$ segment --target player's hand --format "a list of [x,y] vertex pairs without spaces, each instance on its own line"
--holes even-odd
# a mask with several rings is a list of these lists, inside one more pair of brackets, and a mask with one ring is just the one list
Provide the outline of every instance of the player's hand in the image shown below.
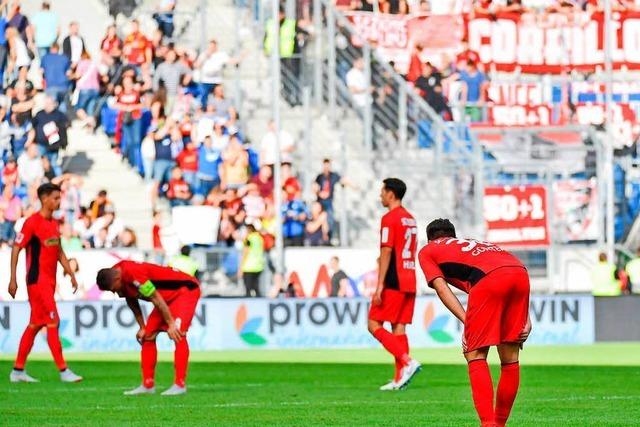
[[167,333],[170,339],[177,343],[178,342],[182,339],[182,334],[179,330],[175,323],[173,323],[167,328]]
[[15,299],[16,294],[17,290],[17,282],[15,279],[11,279],[8,288],[8,293],[9,293],[11,297]]
[[76,278],[75,275],[72,275],[71,278],[71,283],[73,290],[74,295],[77,291],[79,286]]
[[467,351],[467,346],[466,339],[463,331],[462,340],[462,347],[463,353],[466,353]]
[[145,329],[143,328],[144,327],[140,328],[136,334],[136,340],[142,345],[143,340],[146,333]]
[[518,338],[518,342],[521,344],[525,342],[528,338],[532,329],[530,318],[528,318],[525,326]]
[[382,289],[378,288],[377,288],[373,296],[372,301],[374,305],[378,306],[382,305],[382,296],[381,298],[382,293]]

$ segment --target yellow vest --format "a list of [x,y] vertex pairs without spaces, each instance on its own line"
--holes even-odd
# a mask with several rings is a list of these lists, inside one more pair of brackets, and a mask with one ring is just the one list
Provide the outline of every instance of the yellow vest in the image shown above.
[[178,255],[171,259],[168,265],[171,267],[191,276],[194,276],[198,269],[198,264],[191,258],[187,256],[183,255]]
[[635,287],[640,287],[640,256],[628,262],[625,268],[630,280],[631,284]]
[[617,296],[621,294],[620,283],[615,277],[616,266],[607,262],[599,262],[597,266],[592,271],[592,278],[593,290],[592,292],[594,296]]
[[[296,20],[286,18],[280,27],[279,49],[281,58],[291,58],[293,55],[295,45],[296,27]],[[266,24],[266,35],[264,43],[264,51],[266,55],[270,55],[272,47],[274,44],[273,19],[269,19]]]
[[248,253],[241,267],[242,271],[248,273],[258,273],[263,271],[265,267],[264,246],[264,241],[259,232],[252,232],[247,237],[245,245],[248,249]]

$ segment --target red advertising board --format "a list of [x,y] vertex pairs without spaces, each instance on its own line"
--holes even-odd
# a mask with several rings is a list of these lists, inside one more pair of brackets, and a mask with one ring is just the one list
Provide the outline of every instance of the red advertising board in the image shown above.
[[486,232],[485,239],[490,242],[507,246],[545,246],[549,244],[546,192],[545,186],[493,186],[485,188],[484,201],[484,215]]

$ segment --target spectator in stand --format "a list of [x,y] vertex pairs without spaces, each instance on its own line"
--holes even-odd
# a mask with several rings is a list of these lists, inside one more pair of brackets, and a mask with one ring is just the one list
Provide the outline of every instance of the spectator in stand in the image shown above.
[[9,26],[6,30],[6,38],[9,50],[9,57],[7,71],[8,75],[15,77],[21,68],[25,68],[28,70],[32,61],[30,50],[28,49],[27,45],[15,27]]
[[152,202],[156,200],[159,191],[163,189],[165,184],[167,184],[170,178],[171,171],[175,165],[175,159],[177,155],[182,149],[182,143],[181,134],[174,120],[170,119],[160,129],[152,133],[155,145],[155,157],[153,177],[154,183],[152,197]]
[[14,89],[12,90],[13,94],[11,108],[11,113],[16,115],[16,122],[21,125],[27,121],[31,121],[33,117],[32,112],[35,105],[34,98],[28,89],[28,85],[23,82],[17,82]]
[[242,198],[243,208],[246,214],[245,222],[252,223],[261,220],[265,213],[265,200],[260,194],[257,184],[248,184],[245,189],[247,194]]
[[46,84],[46,93],[54,99],[58,104],[61,112],[66,113],[67,109],[67,97],[70,85],[69,82],[71,63],[67,56],[60,53],[58,45],[54,42],[50,47],[50,52],[43,55],[40,60],[40,65],[43,77]]
[[333,203],[334,199],[335,187],[337,184],[354,187],[350,181],[346,178],[341,177],[340,175],[332,170],[330,159],[327,158],[323,160],[322,172],[316,177],[313,187],[316,197],[327,217],[330,231],[333,231],[335,224],[334,208]]
[[156,92],[160,88],[161,82],[166,91],[166,97],[165,110],[169,116],[173,111],[173,107],[177,97],[181,79],[183,75],[190,73],[190,70],[182,63],[177,61],[177,56],[175,50],[172,49],[167,52],[165,59],[155,70],[153,82],[153,88]]
[[243,280],[246,291],[246,297],[260,297],[260,277],[265,267],[264,241],[261,235],[253,224],[246,225],[247,234],[244,245],[240,266],[238,270],[238,278]]
[[67,37],[63,40],[63,52],[69,59],[74,66],[80,61],[82,54],[86,49],[85,40],[79,35],[79,26],[77,22],[73,21],[69,24],[69,33]]
[[95,220],[93,222],[89,231],[93,238],[94,247],[99,248],[111,248],[116,244],[118,236],[120,235],[125,228],[119,218],[116,218],[115,212],[112,206],[107,206],[103,215]]
[[139,74],[143,65],[148,66],[151,64],[153,55],[151,42],[140,32],[138,20],[132,20],[130,24],[130,34],[124,39],[123,46],[123,53],[126,64],[133,66],[137,69],[136,73]]
[[171,172],[171,179],[169,180],[168,187],[166,194],[168,200],[169,200],[171,207],[182,206],[189,205],[192,194],[188,183],[183,178],[182,170],[178,167],[174,167]]
[[226,65],[236,65],[240,63],[241,57],[236,58],[229,56],[227,52],[219,50],[217,40],[211,40],[206,51],[201,53],[193,67],[200,70],[200,100],[202,108],[206,108],[208,96],[214,90],[216,86],[221,85],[223,81],[223,70]]
[[33,127],[31,120],[24,121],[20,122],[18,119],[18,115],[14,113],[11,116],[10,122],[8,125],[8,130],[11,136],[10,148],[14,158],[18,158],[24,151],[26,146],[32,143],[35,136],[32,131]]
[[213,126],[213,132],[211,136],[212,147],[218,151],[222,152],[228,147],[230,137],[220,120],[215,120]]
[[198,160],[199,154],[198,149],[193,141],[189,140],[185,145],[183,150],[178,155],[176,159],[177,166],[182,170],[184,180],[186,181],[189,186],[191,193],[195,192],[196,184],[196,178],[198,170]]
[[273,171],[272,167],[268,165],[264,165],[260,167],[258,174],[251,178],[250,183],[256,185],[256,186],[261,197],[266,198],[264,199],[273,197],[274,186]]
[[[33,47],[31,27],[29,20],[25,15],[21,13],[21,0],[14,0],[8,10],[7,19],[8,17],[8,26],[16,29],[23,41]],[[6,6],[8,2],[3,2],[3,6]]]
[[85,125],[92,129],[94,128],[96,123],[94,117],[96,106],[99,96],[100,85],[101,77],[98,63],[92,59],[88,52],[84,51],[81,56],[81,59],[76,68],[74,78],[76,81],[76,91],[78,91],[77,103],[75,107],[78,118]]
[[2,171],[2,186],[11,186],[15,187],[19,186],[19,177],[16,159],[11,156],[7,161]]
[[225,96],[224,91],[224,87],[221,85],[217,85],[213,90],[213,96],[210,96],[207,103],[212,105],[214,110],[213,113],[215,119],[223,121],[224,124],[228,126],[230,120],[236,117],[236,113],[235,109],[232,104]]
[[103,216],[108,208],[113,209],[113,204],[108,198],[107,191],[103,189],[99,191],[96,198],[89,204],[89,208],[87,214],[89,218],[93,221]]
[[3,220],[0,224],[0,242],[10,244],[12,244],[15,237],[15,233],[14,228],[17,221],[22,216],[22,203],[20,198],[15,194],[13,185],[9,184],[4,187],[0,201],[0,210]]
[[222,160],[220,151],[216,150],[213,146],[211,137],[206,136],[203,143],[199,148],[197,182],[197,192],[200,197],[206,198],[210,191],[220,183],[219,167]]
[[36,144],[30,144],[17,161],[17,168],[20,182],[24,184],[27,188],[36,187],[40,184],[44,176],[44,169],[41,157],[40,156],[40,152]]
[[153,214],[152,239],[153,253],[153,259],[156,264],[163,264],[164,252],[164,248],[162,242],[161,236],[162,224],[162,213],[159,211],[154,211]]
[[409,6],[406,0],[380,0],[380,6],[379,4],[380,9],[383,13],[394,14],[398,14],[405,15],[409,13]]
[[339,260],[340,259],[336,256],[331,257],[329,267],[332,272],[331,281],[331,297],[346,297],[349,284],[349,279],[346,273],[340,268]]
[[82,182],[80,176],[71,175],[62,177],[61,188],[61,205],[60,209],[64,215],[64,221],[71,224],[80,216],[81,204],[81,194],[80,187]]
[[117,32],[117,27],[113,24],[108,26],[106,35],[102,40],[100,45],[102,53],[108,55],[115,63],[119,63],[122,55],[122,51],[123,45],[122,40],[118,37]]
[[65,253],[72,252],[77,252],[83,250],[84,247],[82,241],[78,235],[73,229],[72,224],[65,222],[60,226],[61,237],[60,238],[60,243],[62,248]]
[[465,115],[468,116],[471,122],[478,122],[482,120],[482,111],[481,106],[484,104],[486,89],[488,85],[488,80],[484,73],[479,70],[476,64],[472,61],[468,61],[465,68],[461,69],[457,75],[460,81],[464,83],[461,93],[461,100],[465,105]]
[[118,247],[127,248],[137,248],[137,237],[133,229],[128,227],[125,227],[118,237],[116,242]]
[[164,37],[171,38],[173,37],[174,27],[174,13],[176,5],[176,0],[161,0],[158,8],[158,12],[154,13],[153,16],[154,20],[157,22],[159,30],[161,31]]
[[140,91],[136,88],[133,77],[129,76],[125,76],[122,81],[122,85],[118,92],[115,106],[120,112],[122,127],[122,145],[124,145],[124,149],[123,153],[131,165],[135,167],[141,166],[140,153],[140,147],[142,136],[142,121],[141,123],[143,105],[141,101]]
[[88,213],[88,210],[83,207],[80,210],[80,214],[78,218],[73,222],[73,231],[82,241],[84,248],[91,248],[91,231],[92,220]]
[[416,43],[413,48],[410,57],[408,70],[406,76],[406,80],[413,83],[422,75],[422,71],[423,65],[421,57],[423,52],[424,48],[420,43]]
[[[4,74],[7,63],[8,53],[9,53],[7,41],[6,31],[8,23],[7,18],[4,13],[0,13],[0,81],[4,82]],[[0,10],[3,10],[6,0],[2,0],[2,4],[0,4]]]
[[442,84],[443,80],[442,75],[431,63],[428,62],[423,65],[423,73],[419,79],[415,81],[415,86],[423,98],[434,110],[438,114],[447,120],[452,120],[452,113],[443,94],[443,89]]
[[[260,148],[260,153],[259,157],[261,165],[274,166],[276,159],[275,160],[276,144],[276,137],[275,124],[273,120],[270,120],[268,124],[268,131],[264,135],[261,141]],[[285,129],[281,128],[279,134],[279,139],[281,159],[280,158],[281,163],[287,163],[292,161],[292,153],[296,150],[295,142],[291,134]]]
[[357,108],[362,109],[371,102],[370,94],[373,90],[369,82],[367,82],[364,70],[365,64],[363,58],[360,57],[355,59],[353,66],[346,75],[346,84],[352,96],[353,103]]
[[219,174],[221,182],[222,189],[238,189],[246,185],[249,179],[249,160],[247,151],[235,135],[232,135],[226,148],[222,153],[222,162],[220,166]]
[[330,235],[329,237],[330,227],[327,212],[325,212],[320,202],[317,201],[312,204],[311,215],[305,227],[306,241],[307,245],[312,246],[326,246],[330,245]]
[[58,109],[55,99],[50,96],[46,96],[44,102],[44,109],[38,112],[33,119],[33,131],[35,134],[35,141],[40,148],[42,154],[47,157],[54,171],[56,176],[60,176],[62,172],[59,162],[59,150],[67,147],[67,128],[69,124],[67,117]]
[[286,185],[285,188],[286,197],[285,198],[286,202],[282,206],[283,226],[284,246],[304,246],[305,226],[309,215],[305,204],[301,197],[301,192],[291,185]]
[[38,55],[41,58],[48,53],[51,46],[57,41],[59,34],[59,20],[57,14],[51,11],[49,1],[42,1],[41,10],[33,16],[31,23],[33,28],[35,46],[37,47]]
[[479,53],[471,49],[467,38],[464,38],[461,42],[461,49],[460,53],[456,56],[455,61],[456,65],[461,63],[466,64],[472,62],[480,67],[480,58]]

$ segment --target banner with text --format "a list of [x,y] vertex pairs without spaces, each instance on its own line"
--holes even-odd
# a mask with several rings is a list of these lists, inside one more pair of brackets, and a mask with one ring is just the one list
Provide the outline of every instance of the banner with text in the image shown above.
[[[363,298],[295,299],[203,299],[198,306],[188,337],[191,350],[265,349],[362,348],[376,348],[380,344],[367,332],[367,316],[370,300]],[[134,317],[124,301],[96,301],[92,302],[63,302],[59,304],[61,322],[60,335],[65,352],[105,352],[136,351],[140,348],[135,338],[137,327]],[[530,312],[533,328],[528,344],[588,344],[594,342],[594,320],[593,297],[588,295],[541,296],[535,295],[531,297]],[[413,324],[408,327],[407,331],[412,347],[428,347],[459,346],[463,327],[435,297],[419,297],[416,302]],[[28,321],[29,307],[27,303],[0,303],[0,354],[15,353],[22,333]],[[43,332],[36,338],[35,351],[48,351],[46,337]],[[162,351],[173,350],[173,344],[161,333],[158,345]],[[151,306],[144,302],[143,312],[148,313]]]
[[486,227],[486,240],[501,245],[534,246],[549,245],[547,212],[546,191],[545,186],[496,186],[494,187],[485,187],[484,204],[484,215]]

